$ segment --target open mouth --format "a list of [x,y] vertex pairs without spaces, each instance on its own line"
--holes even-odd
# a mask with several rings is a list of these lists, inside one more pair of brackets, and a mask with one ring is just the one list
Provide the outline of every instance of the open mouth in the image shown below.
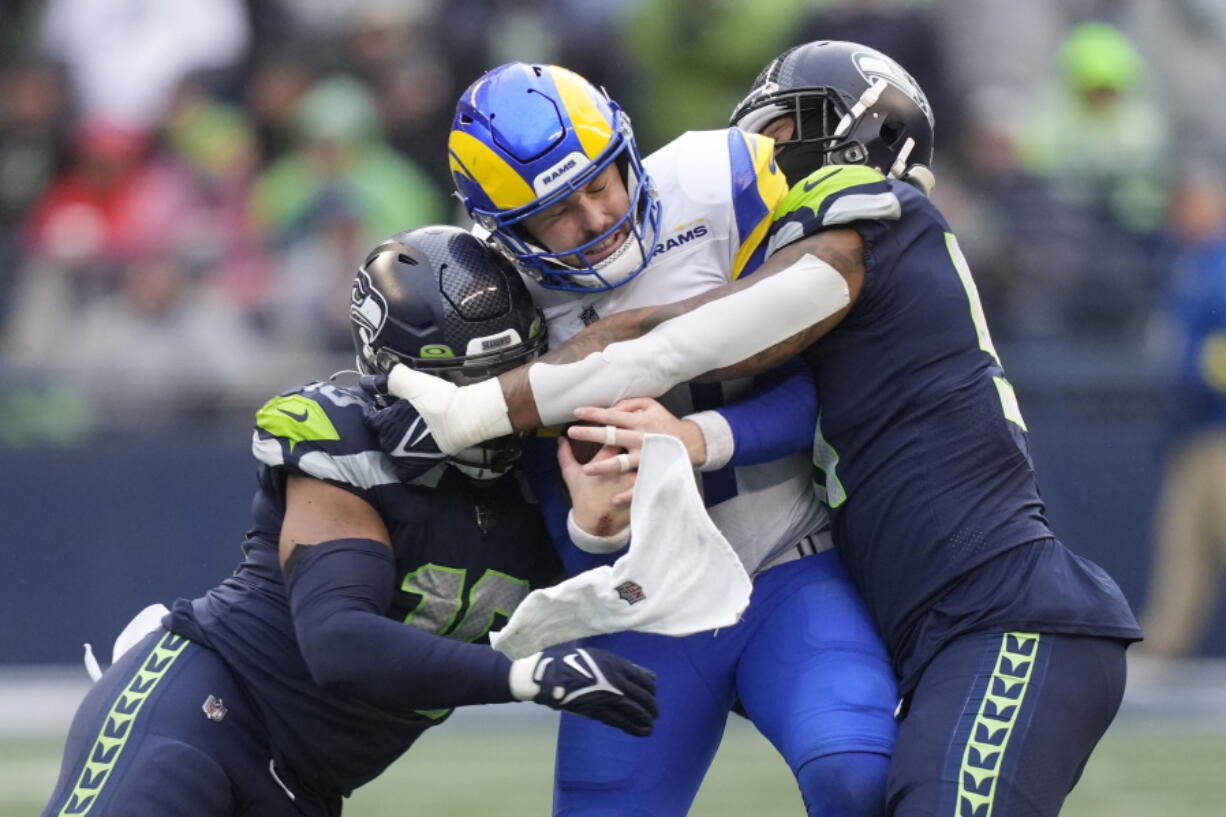
[[629,236],[629,227],[624,227],[591,248],[584,253],[589,264],[594,266],[613,255],[625,243]]

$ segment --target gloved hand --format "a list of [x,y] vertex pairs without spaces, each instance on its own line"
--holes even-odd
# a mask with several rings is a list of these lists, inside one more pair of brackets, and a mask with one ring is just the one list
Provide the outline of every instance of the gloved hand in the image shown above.
[[360,387],[373,398],[372,403],[365,411],[365,422],[377,437],[381,449],[388,457],[401,481],[410,482],[440,462],[445,456],[439,449],[426,423],[411,404],[404,400],[388,398],[386,388],[387,378],[382,375],[366,375],[361,378]]
[[513,662],[510,677],[512,695],[519,700],[530,700],[546,706],[597,720],[635,736],[651,735],[658,712],[655,696],[655,673],[599,648],[558,645]]
[[471,385],[458,386],[446,380],[398,363],[391,370],[386,379],[388,393],[410,402],[428,426],[441,452],[452,455],[481,442],[513,433],[506,403],[497,377]]

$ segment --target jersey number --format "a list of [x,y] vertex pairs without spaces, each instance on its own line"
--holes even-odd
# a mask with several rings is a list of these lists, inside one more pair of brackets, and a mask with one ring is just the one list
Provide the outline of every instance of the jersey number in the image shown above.
[[420,596],[420,602],[404,617],[404,623],[435,634],[466,642],[476,641],[486,635],[493,627],[497,615],[508,617],[529,592],[528,582],[494,570],[486,570],[478,581],[464,594],[467,570],[428,564],[406,575],[401,584],[401,591]]
[[[946,245],[952,261],[962,283],[968,298],[971,318],[977,333],[980,349],[990,355],[998,367],[1003,368],[991,338],[978,291],[965,258],[953,233],[945,233]],[[993,378],[1001,401],[1004,417],[1024,430],[1027,430],[1014,389],[1002,374]]]
[[[1001,365],[989,331],[978,291],[967,262],[954,235],[946,232],[946,244],[951,260],[966,293],[971,320],[976,332],[979,348],[991,356],[999,369]],[[840,507],[848,498],[837,472],[838,453],[823,437],[819,414],[814,443],[815,489],[819,499],[832,508]],[[1013,386],[1002,375],[992,377],[1001,402],[1004,418],[1015,424],[1023,430],[1027,430]]]
[[[402,591],[419,596],[421,601],[404,617],[404,623],[435,634],[467,642],[474,641],[486,635],[494,625],[496,615],[508,617],[529,592],[528,582],[494,570],[487,570],[464,596],[463,592],[467,570],[427,564],[406,575],[400,587]],[[450,713],[451,709],[418,710],[419,714],[439,721]],[[460,618],[462,608],[465,614]]]

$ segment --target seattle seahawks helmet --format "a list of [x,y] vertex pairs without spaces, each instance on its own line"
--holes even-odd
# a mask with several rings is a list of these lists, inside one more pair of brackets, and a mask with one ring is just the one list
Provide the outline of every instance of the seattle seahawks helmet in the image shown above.
[[[355,276],[350,306],[350,323],[359,369],[366,374],[387,374],[398,362],[462,385],[482,381],[536,358],[546,347],[543,317],[534,304],[521,277],[510,263],[473,234],[453,226],[428,226],[400,233],[379,244],[370,252]],[[516,437],[503,437],[464,451],[451,458],[453,464],[475,478],[489,478],[505,472],[520,454]]]
[[881,52],[856,43],[839,41],[816,41],[787,50],[763,69],[746,98],[735,108],[729,124],[759,134],[773,120],[790,114],[795,121],[793,138],[779,142],[778,165],[793,183],[825,164],[869,165],[887,176],[912,182],[926,193],[936,184],[932,169],[934,117],[924,91],[901,65]]
[[[614,101],[579,75],[561,67],[515,62],[495,68],[478,79],[460,97],[449,138],[449,165],[458,196],[472,219],[491,234],[498,247],[526,274],[547,288],[577,291],[603,291],[626,283],[646,267],[656,249],[661,211],[651,180],[644,170],[628,116]],[[524,220],[556,204],[577,191],[615,162],[630,195],[627,211],[609,230],[577,247],[550,252],[523,228]],[[587,260],[587,251],[629,226],[629,236],[614,254],[593,264]]]

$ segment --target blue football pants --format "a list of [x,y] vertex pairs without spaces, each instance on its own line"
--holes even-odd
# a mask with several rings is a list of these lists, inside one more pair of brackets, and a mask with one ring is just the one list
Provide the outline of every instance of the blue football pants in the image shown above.
[[719,745],[729,713],[736,703],[783,757],[796,777],[810,815],[833,817],[880,815],[883,807],[887,768],[895,737],[896,685],[888,657],[862,600],[857,596],[834,550],[771,568],[756,579],[751,601],[741,622],[730,628],[678,638],[630,632],[595,637],[589,641],[658,672],[657,689],[661,713],[651,738],[635,738],[591,720],[569,715],[562,716],[557,752],[554,814],[560,817],[672,817],[686,814]]

